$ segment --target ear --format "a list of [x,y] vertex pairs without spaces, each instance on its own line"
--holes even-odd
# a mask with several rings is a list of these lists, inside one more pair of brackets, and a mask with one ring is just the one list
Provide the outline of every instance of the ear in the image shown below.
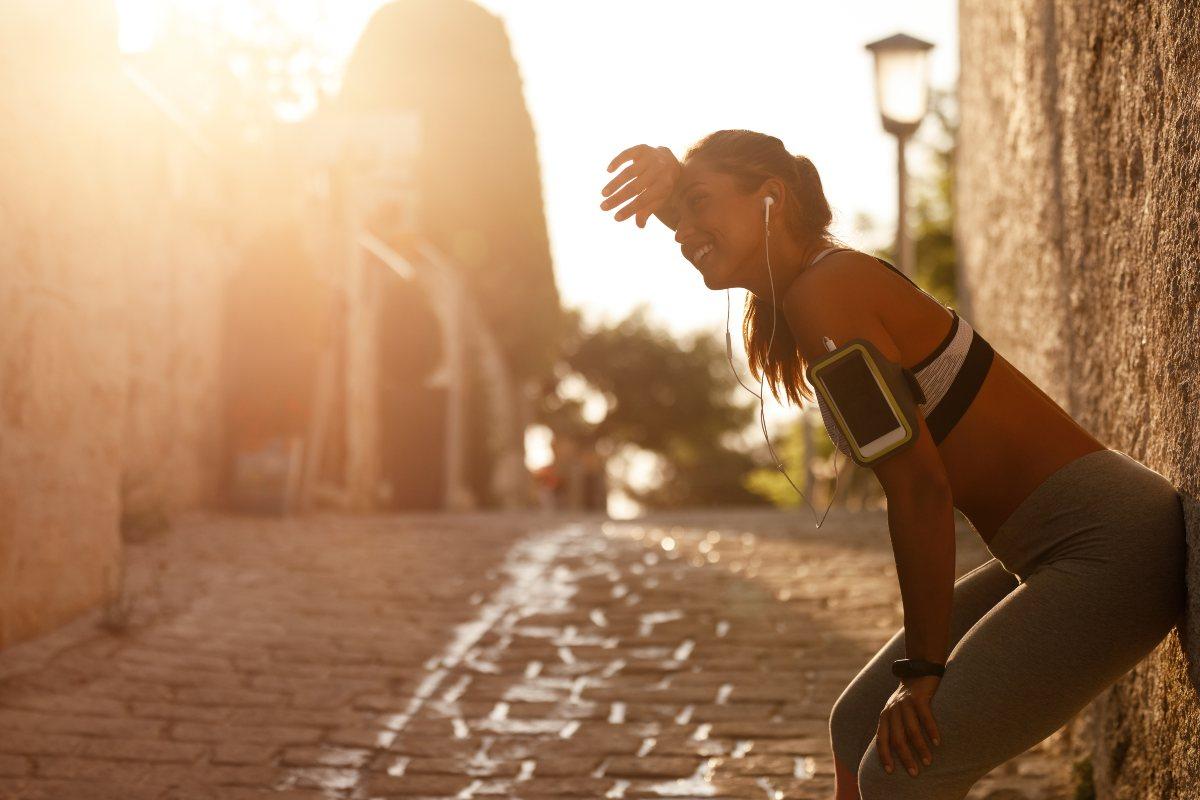
[[758,191],[760,204],[764,198],[769,195],[773,197],[775,201],[774,205],[771,207],[773,212],[777,211],[782,207],[787,191],[787,187],[783,181],[774,177],[770,177],[764,180]]

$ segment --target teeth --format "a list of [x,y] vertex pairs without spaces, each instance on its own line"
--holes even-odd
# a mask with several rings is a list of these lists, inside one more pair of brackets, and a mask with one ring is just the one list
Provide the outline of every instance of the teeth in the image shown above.
[[714,245],[708,244],[710,245],[706,245],[696,252],[693,258],[693,262],[697,262],[713,249]]

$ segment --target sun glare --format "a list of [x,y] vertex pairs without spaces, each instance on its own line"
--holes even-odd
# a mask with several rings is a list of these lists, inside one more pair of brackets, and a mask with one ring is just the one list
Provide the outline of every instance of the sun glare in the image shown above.
[[[172,15],[178,15],[185,19],[200,19],[213,21],[232,34],[250,38],[265,9],[276,15],[292,29],[310,33],[315,41],[320,40],[322,28],[336,16],[349,16],[356,19],[362,15],[355,13],[343,14],[344,5],[363,6],[367,3],[336,4],[323,0],[277,0],[273,3],[255,0],[116,0],[120,28],[119,41],[120,50],[127,53],[142,52],[152,47],[163,34]],[[333,25],[332,30],[339,30],[341,26]]]
[[152,46],[163,21],[165,8],[161,3],[156,3],[151,0],[117,0],[116,6],[119,19],[119,46],[122,52],[130,53],[145,51]]

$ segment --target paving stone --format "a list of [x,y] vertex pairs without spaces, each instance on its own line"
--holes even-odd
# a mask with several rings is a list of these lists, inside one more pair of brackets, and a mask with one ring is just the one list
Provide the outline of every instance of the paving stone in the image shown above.
[[132,781],[119,785],[105,785],[92,782],[69,781],[26,778],[16,779],[2,778],[0,782],[0,800],[160,800],[163,791],[161,787],[136,786]]
[[175,723],[170,729],[170,737],[179,741],[220,742],[233,742],[280,745],[317,743],[321,738],[321,730],[314,728],[286,727],[282,726],[264,726],[212,725],[196,723]]
[[0,753],[9,754],[42,755],[65,755],[75,753],[86,741],[85,737],[56,734],[43,734],[9,730],[0,730]]
[[671,777],[680,778],[689,776],[696,772],[703,760],[696,758],[657,756],[615,756],[608,760],[605,770],[605,775],[619,777]]
[[200,759],[209,749],[204,745],[158,740],[93,738],[83,740],[75,753],[78,757],[142,762],[168,762],[191,763]]
[[0,754],[0,777],[9,778],[26,776],[31,770],[31,760],[23,756],[4,754]]
[[503,786],[493,786],[492,791],[506,797],[535,798],[574,797],[604,798],[617,782],[613,779],[585,777],[552,777],[542,778],[534,777],[529,780],[515,783],[511,787]]
[[277,746],[241,743],[217,742],[213,747],[211,759],[213,764],[244,765],[259,765],[272,762],[279,751]]
[[0,709],[0,729],[21,730],[36,733],[61,733],[117,737],[124,736],[147,739],[156,737],[164,727],[162,723],[131,719],[80,716],[72,714],[57,714],[42,712],[33,712],[11,709]]
[[[37,661],[13,651],[0,655],[0,797],[142,800],[374,797],[595,797],[822,798],[833,794],[827,713],[849,680],[903,622],[884,511],[834,515],[820,532],[809,530],[790,513],[737,511],[621,522],[587,519],[570,523],[537,515],[392,515],[271,519],[202,515],[182,520],[166,535],[126,549],[126,585],[136,606],[157,609],[119,637],[93,631]],[[1066,769],[1041,745],[984,777],[969,795],[974,800],[1008,791],[1030,797],[1065,798]],[[961,531],[959,575],[989,557],[971,531]]]
[[383,775],[371,775],[366,782],[366,789],[372,796],[385,797],[395,797],[429,795],[448,796],[456,795],[473,781],[467,776],[435,775],[407,775],[400,777],[394,777]]
[[593,755],[549,757],[538,759],[533,774],[538,777],[589,777],[601,764],[604,760],[604,756],[597,754]]

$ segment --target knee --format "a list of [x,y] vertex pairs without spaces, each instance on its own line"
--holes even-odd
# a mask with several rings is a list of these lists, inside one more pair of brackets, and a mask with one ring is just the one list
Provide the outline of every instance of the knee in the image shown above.
[[831,749],[837,760],[847,769],[853,771],[857,766],[862,755],[868,735],[873,734],[875,730],[869,730],[865,727],[864,716],[853,700],[853,696],[847,689],[835,702],[831,711],[828,724]]
[[897,758],[893,771],[889,774],[883,767],[877,750],[873,744],[865,751],[857,770],[858,783],[861,800],[930,800],[930,798],[943,796],[930,793],[931,787],[927,785],[928,781],[921,781],[926,776],[922,770],[915,777],[909,774]]
[[958,800],[967,796],[971,787],[987,770],[964,769],[961,765],[948,761],[949,753],[939,750],[932,765],[918,765],[918,774],[910,775],[898,756],[893,756],[894,768],[890,774],[884,769],[876,744],[873,740],[857,766],[857,778],[861,800]]
[[902,781],[906,779],[915,782],[914,778],[906,773],[902,766],[898,766],[890,775],[884,770],[875,747],[869,747],[862,757],[857,767],[857,778],[861,800],[879,800],[883,798],[900,798],[909,796],[901,793],[908,788]]

